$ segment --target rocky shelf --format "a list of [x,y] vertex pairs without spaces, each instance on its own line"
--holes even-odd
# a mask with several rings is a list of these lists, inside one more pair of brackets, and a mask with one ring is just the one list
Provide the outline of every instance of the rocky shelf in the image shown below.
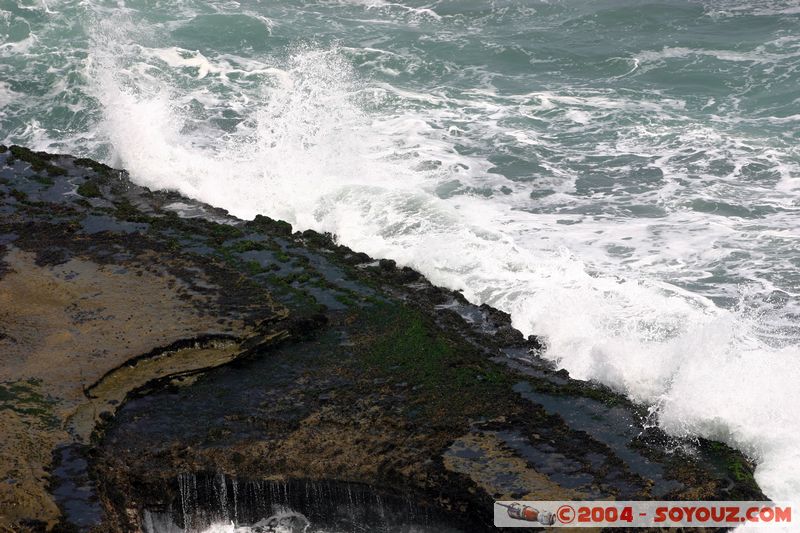
[[492,531],[494,499],[765,499],[753,478],[753,464],[738,452],[716,442],[672,439],[648,423],[647,411],[601,385],[577,381],[539,357],[543,340],[521,336],[504,312],[468,303],[461,294],[435,287],[416,271],[342,247],[332,235],[293,231],[289,224],[260,216],[248,222],[171,192],[153,191],[133,184],[125,173],[90,160],[0,146],[0,502],[0,531],[73,531],[122,532],[197,529],[216,519],[255,524],[277,505],[289,506],[317,523],[331,522],[346,531],[349,523],[375,523],[373,529],[412,522],[433,531]]

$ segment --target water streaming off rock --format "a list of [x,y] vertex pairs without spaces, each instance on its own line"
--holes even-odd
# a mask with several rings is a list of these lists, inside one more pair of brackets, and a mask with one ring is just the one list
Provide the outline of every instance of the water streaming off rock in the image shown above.
[[177,477],[178,498],[164,509],[145,509],[143,523],[146,533],[177,533],[201,531],[207,533],[264,533],[268,532],[291,533],[297,532],[344,533],[363,531],[394,533],[457,532],[442,523],[411,499],[385,495],[367,486],[340,482],[303,480],[299,481],[241,480],[219,473],[182,473]]

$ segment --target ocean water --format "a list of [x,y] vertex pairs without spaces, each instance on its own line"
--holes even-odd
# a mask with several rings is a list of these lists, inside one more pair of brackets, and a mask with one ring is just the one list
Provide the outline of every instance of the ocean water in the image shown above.
[[133,180],[153,188],[174,189],[247,218],[260,213],[291,222],[296,228],[334,232],[344,245],[417,268],[437,284],[462,290],[470,300],[508,310],[519,330],[546,338],[547,356],[576,377],[605,383],[650,407],[652,422],[674,435],[719,439],[745,452],[757,462],[757,482],[775,500],[800,499],[800,147],[800,5],[794,0],[549,0],[240,0],[0,0],[0,141],[95,157],[130,170]]

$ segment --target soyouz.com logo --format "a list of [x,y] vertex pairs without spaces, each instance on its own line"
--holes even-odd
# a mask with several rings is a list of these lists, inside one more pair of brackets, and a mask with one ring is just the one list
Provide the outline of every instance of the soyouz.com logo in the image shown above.
[[494,507],[494,525],[498,527],[637,527],[733,527],[745,524],[755,526],[778,526],[785,527],[793,523],[793,504],[758,501],[743,502],[739,501],[714,502],[706,501],[513,501],[497,501]]

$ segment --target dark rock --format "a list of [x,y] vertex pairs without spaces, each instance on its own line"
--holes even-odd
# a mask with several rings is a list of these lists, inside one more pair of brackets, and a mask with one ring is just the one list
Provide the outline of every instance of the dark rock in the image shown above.
[[292,227],[289,223],[282,221],[277,221],[262,215],[256,215],[254,220],[247,222],[246,226],[251,229],[259,231],[266,231],[276,235],[290,236],[292,233]]
[[380,259],[379,262],[379,266],[381,270],[388,271],[394,271],[396,268],[396,263],[394,260],[388,259]]
[[93,181],[87,181],[78,186],[77,193],[85,197],[92,198],[101,197],[102,195],[101,191],[97,183]]
[[65,175],[66,171],[62,168],[56,165],[52,164],[52,161],[58,158],[58,156],[49,154],[42,152],[35,152],[26,148],[14,145],[9,150],[12,156],[11,161],[15,160],[19,160],[27,162],[31,165],[32,170],[36,172],[46,171],[49,176],[58,176]]
[[417,281],[422,277],[418,272],[414,270],[409,267],[403,267],[400,271],[397,279],[399,283],[409,283]]
[[289,332],[293,337],[300,338],[305,338],[315,333],[317,329],[327,324],[328,320],[327,316],[322,313],[315,313],[309,316],[294,317],[287,321],[286,326]]
[[59,247],[48,247],[36,251],[36,264],[39,266],[53,266],[65,263],[69,260],[70,255],[67,249]]

